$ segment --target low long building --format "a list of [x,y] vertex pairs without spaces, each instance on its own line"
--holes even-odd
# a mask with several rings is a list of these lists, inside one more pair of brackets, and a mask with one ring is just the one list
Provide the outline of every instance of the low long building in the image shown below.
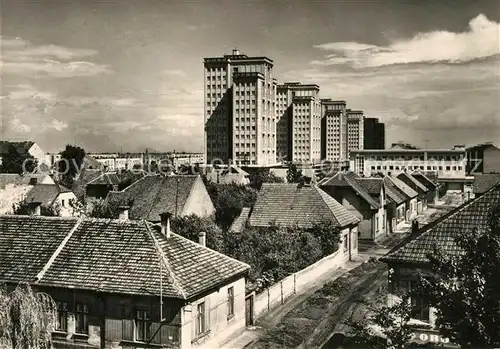
[[404,149],[399,147],[388,149],[376,149],[352,151],[350,154],[350,169],[360,175],[367,176],[371,176],[378,173],[389,174],[397,174],[406,170],[411,172],[416,170],[437,173],[438,181],[446,185],[448,190],[465,191],[465,187],[473,182],[473,178],[466,175],[466,151],[464,147],[456,147],[452,149]]

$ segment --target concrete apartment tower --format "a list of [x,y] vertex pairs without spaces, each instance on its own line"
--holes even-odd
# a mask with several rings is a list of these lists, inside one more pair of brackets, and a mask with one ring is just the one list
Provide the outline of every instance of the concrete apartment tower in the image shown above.
[[319,86],[314,84],[302,84],[299,82],[291,82],[278,85],[277,92],[277,119],[278,159],[282,161],[291,161],[297,163],[308,164],[319,163],[321,160],[321,107],[319,97]]
[[358,150],[364,150],[364,112],[361,110],[356,110],[346,109],[347,119],[347,125],[348,147],[348,152]]
[[347,163],[348,159],[347,149],[348,149],[346,102],[344,101],[336,101],[329,99],[322,99],[321,101],[322,113],[322,159],[339,164]]
[[266,57],[249,57],[235,49],[231,54],[213,58],[204,58],[205,78],[205,140],[205,161],[209,164],[216,160],[226,163],[232,162],[239,165],[245,165],[264,166],[276,164],[276,119],[275,102],[277,81],[273,77],[273,61]]

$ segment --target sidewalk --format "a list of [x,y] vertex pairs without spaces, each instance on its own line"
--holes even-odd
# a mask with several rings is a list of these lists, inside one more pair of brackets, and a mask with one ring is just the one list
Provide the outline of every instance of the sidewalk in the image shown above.
[[286,314],[301,303],[319,289],[327,282],[333,281],[355,268],[368,261],[370,257],[380,256],[380,253],[387,249],[376,247],[365,252],[359,253],[355,261],[348,261],[343,268],[338,268],[326,273],[302,290],[289,298],[284,304],[275,308],[261,316],[257,321],[257,326],[248,327],[241,335],[227,342],[219,348],[223,349],[243,349],[260,338],[265,328],[271,328],[277,325]]

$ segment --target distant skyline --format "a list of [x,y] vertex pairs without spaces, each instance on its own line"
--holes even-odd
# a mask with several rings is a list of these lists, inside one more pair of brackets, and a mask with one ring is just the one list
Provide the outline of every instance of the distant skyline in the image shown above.
[[203,58],[223,55],[236,47],[243,53],[268,57],[274,60],[278,82],[297,81],[319,84],[321,98],[346,100],[348,109],[364,109],[366,117],[376,117],[386,124],[386,144],[401,141],[434,148],[449,148],[454,144],[473,144],[491,140],[500,145],[500,6],[498,1],[445,0],[441,1],[170,1],[153,0],[135,1],[39,1],[1,0],[1,69],[2,81],[0,85],[1,139],[32,139],[48,152],[59,151],[68,143],[76,144],[90,151],[142,151],[146,148],[199,152],[203,151]]

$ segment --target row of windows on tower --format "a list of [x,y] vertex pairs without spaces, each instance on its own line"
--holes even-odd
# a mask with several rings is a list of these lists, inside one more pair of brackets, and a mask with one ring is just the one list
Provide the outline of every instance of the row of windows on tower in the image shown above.
[[207,90],[210,90],[210,88],[214,89],[218,88],[216,89],[221,89],[221,87],[224,91],[226,88],[226,84],[208,84],[207,86]]

